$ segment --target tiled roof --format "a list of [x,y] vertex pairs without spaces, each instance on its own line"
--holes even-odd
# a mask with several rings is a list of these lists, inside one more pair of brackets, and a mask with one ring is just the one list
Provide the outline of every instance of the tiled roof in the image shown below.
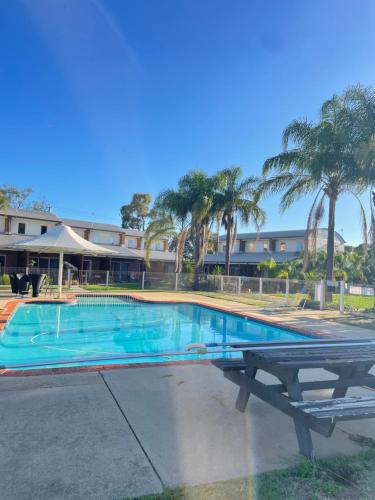
[[[274,238],[304,238],[306,231],[305,229],[300,229],[298,230],[272,231],[267,231],[256,233],[257,232],[241,233],[237,233],[237,240],[241,239],[244,240],[267,239]],[[339,239],[343,244],[345,241],[340,234],[336,232],[335,234],[337,239]],[[320,234],[329,232],[327,228],[323,228],[319,229]],[[220,236],[220,241],[226,241],[226,234]]]
[[14,217],[33,219],[60,222],[60,220],[55,214],[47,212],[31,210],[18,209],[10,208],[0,210],[0,215],[8,215]]
[[[20,209],[9,208],[0,210],[0,215],[6,216],[7,215],[14,217],[49,221],[59,223],[63,223],[73,228],[87,229],[91,229],[100,231],[104,231],[122,233],[129,236],[139,237],[143,237],[145,232],[143,231],[129,228],[125,229],[118,225],[75,219],[61,218],[52,213],[39,211],[35,211]],[[160,239],[164,239],[162,236]]]
[[92,229],[105,231],[116,232],[124,232],[126,231],[119,226],[111,224],[101,223],[89,221],[62,218],[61,220],[64,224],[69,226],[73,228]]

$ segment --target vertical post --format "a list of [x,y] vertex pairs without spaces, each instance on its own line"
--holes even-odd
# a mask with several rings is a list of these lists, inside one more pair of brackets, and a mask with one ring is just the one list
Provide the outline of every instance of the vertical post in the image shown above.
[[67,273],[67,286],[69,290],[71,287],[71,270],[72,269],[68,268]]
[[237,293],[240,294],[241,294],[241,276],[238,276],[238,284]]
[[223,292],[223,284],[224,276],[220,276],[220,291]]
[[25,274],[28,275],[29,273],[29,267],[25,267]]
[[259,294],[262,295],[263,293],[263,280],[261,276],[259,279]]
[[59,255],[59,260],[58,279],[58,298],[61,298],[62,296],[62,289],[63,271],[63,252],[61,251]]
[[109,270],[107,270],[106,273],[106,279],[105,286],[108,287],[109,285]]
[[175,273],[175,285],[174,289],[177,290],[178,290],[178,273]]
[[342,279],[340,282],[340,313],[344,313],[345,305],[345,283]]
[[324,310],[325,306],[325,280],[323,279],[321,279],[320,284],[320,310]]
[[142,282],[141,286],[142,290],[144,290],[145,284],[145,271],[143,271],[142,274]]
[[286,292],[285,292],[288,297],[290,290],[290,285],[289,278],[287,278],[286,281]]

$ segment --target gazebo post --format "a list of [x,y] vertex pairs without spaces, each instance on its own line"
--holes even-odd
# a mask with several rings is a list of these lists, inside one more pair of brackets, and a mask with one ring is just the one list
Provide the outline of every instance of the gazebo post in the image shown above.
[[59,256],[59,260],[58,279],[58,298],[61,298],[62,296],[62,289],[63,271],[63,258],[64,252],[62,251],[60,251]]

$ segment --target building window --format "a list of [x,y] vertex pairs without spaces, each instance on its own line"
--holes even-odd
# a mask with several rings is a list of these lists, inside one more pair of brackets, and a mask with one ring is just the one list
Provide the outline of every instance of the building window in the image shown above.
[[26,228],[25,223],[19,223],[18,226],[18,234],[25,234],[26,230]]
[[298,251],[302,251],[304,247],[304,245],[303,241],[298,241],[296,245],[297,252]]
[[241,241],[240,242],[239,248],[240,252],[245,252],[246,250],[246,241],[243,240]]
[[6,262],[6,256],[4,255],[0,255],[0,271],[4,270]]
[[250,243],[249,246],[249,250],[250,252],[254,252],[254,243]]
[[41,226],[41,234],[43,234],[47,233],[47,226]]
[[162,251],[164,247],[163,242],[159,240],[160,241],[155,242],[151,244],[151,250]]
[[268,243],[264,243],[263,246],[263,250],[264,252],[268,252]]
[[281,242],[280,245],[280,251],[286,251],[286,244],[285,242]]
[[136,246],[136,241],[133,239],[128,239],[127,243],[127,247],[130,248],[136,248],[137,244]]

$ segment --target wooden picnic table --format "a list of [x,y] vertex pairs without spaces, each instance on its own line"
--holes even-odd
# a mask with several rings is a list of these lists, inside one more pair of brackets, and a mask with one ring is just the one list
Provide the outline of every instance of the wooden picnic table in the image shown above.
[[[293,418],[300,451],[304,455],[310,458],[314,458],[314,449],[310,431],[313,430],[327,437],[331,436],[337,421],[375,417],[375,395],[362,397],[345,397],[349,387],[364,386],[375,389],[375,376],[369,373],[375,362],[375,341],[363,339],[354,341],[342,340],[299,343],[287,342],[276,345],[256,345],[249,343],[239,343],[227,344],[234,348],[242,351],[242,359],[216,359],[211,362],[224,372],[224,376],[240,386],[235,407],[241,411],[245,411],[250,395],[255,395]],[[300,379],[300,371],[312,368],[320,368],[337,375],[337,379],[316,380],[303,382]],[[312,401],[303,401],[303,392],[320,389],[333,389],[332,398]],[[262,370],[274,376],[280,381],[276,384],[266,384],[256,378],[258,370]]]

